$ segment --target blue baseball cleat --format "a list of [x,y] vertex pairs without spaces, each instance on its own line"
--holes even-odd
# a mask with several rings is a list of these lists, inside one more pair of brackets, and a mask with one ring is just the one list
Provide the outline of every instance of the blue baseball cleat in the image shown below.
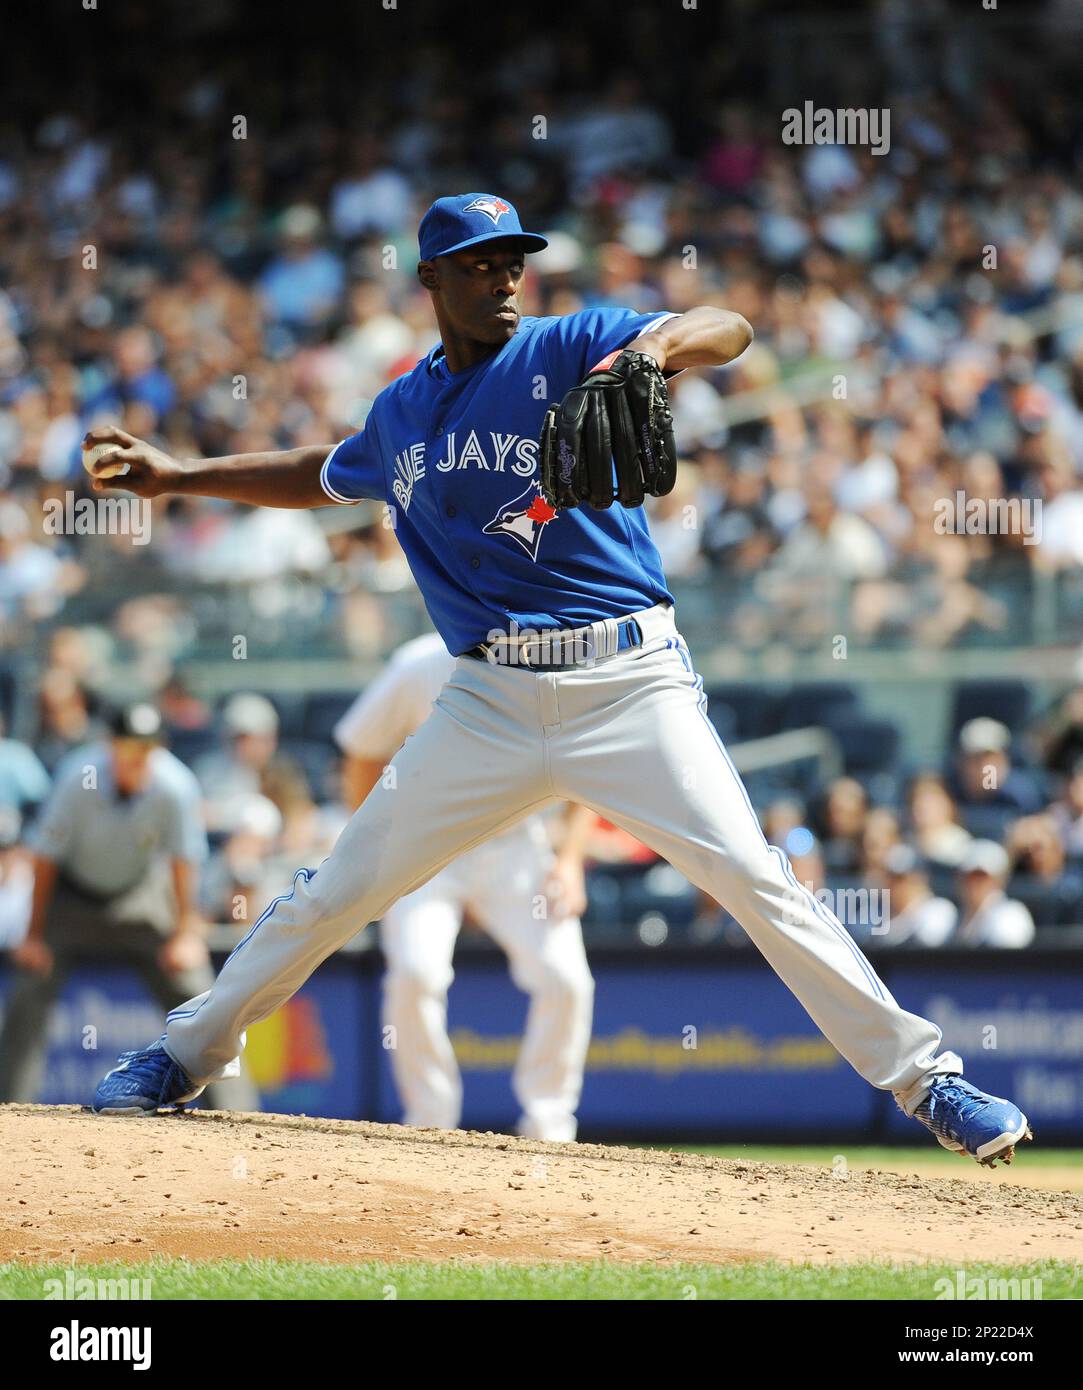
[[96,1090],[93,1106],[95,1112],[106,1115],[150,1115],[163,1108],[179,1108],[200,1094],[205,1087],[194,1083],[165,1050],[163,1040],[159,1039],[146,1048],[121,1054],[117,1065],[103,1077]]
[[993,1166],[998,1158],[1006,1164],[1011,1163],[1016,1143],[1033,1138],[1028,1121],[1021,1111],[1009,1101],[986,1094],[957,1075],[944,1075],[934,1080],[928,1095],[913,1115],[935,1135],[942,1146],[956,1152],[969,1155],[982,1164]]

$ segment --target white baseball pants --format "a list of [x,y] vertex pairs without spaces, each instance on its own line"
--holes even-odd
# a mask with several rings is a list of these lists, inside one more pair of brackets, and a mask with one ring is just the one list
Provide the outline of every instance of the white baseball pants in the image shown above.
[[383,1021],[390,1040],[389,1057],[408,1125],[457,1129],[461,1118],[462,1082],[447,1028],[447,993],[453,979],[453,953],[465,908],[506,953],[513,981],[531,998],[525,1030],[511,1084],[522,1111],[516,1131],[528,1137],[568,1142],[576,1137],[576,1116],[590,1036],[594,988],[577,917],[552,920],[543,917],[545,882],[554,856],[543,824],[534,816],[450,863],[424,886],[397,901],[381,919],[381,942],[387,963],[383,992]]
[[906,1113],[913,1113],[935,1075],[962,1071],[958,1056],[939,1052],[941,1034],[933,1024],[900,1008],[843,925],[796,880],[782,851],[767,844],[743,786],[706,714],[704,692],[667,604],[637,614],[645,644],[585,666],[548,674],[462,657],[430,714],[393,759],[394,777],[383,778],[361,805],[318,870],[298,869],[291,893],[273,901],[230,957],[211,990],[169,1014],[165,1047],[197,1083],[233,1074],[249,1025],[271,1014],[300,987],[320,962],[458,855],[554,799],[585,804],[640,839],[731,912],[832,1044],[871,1085],[892,1091]]

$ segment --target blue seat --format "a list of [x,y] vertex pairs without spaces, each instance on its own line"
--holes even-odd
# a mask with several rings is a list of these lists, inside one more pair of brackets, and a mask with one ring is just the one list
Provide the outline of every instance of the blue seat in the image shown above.
[[729,712],[726,717],[731,723],[730,739],[746,740],[762,737],[778,731],[778,694],[772,687],[759,684],[729,683],[712,686],[706,689],[708,700],[708,714],[721,730],[716,718],[715,708],[719,705],[725,706]]
[[947,898],[959,905],[959,874],[957,869],[948,865],[937,863],[930,863],[925,866],[930,888],[935,896]]
[[333,745],[325,741],[316,741],[294,738],[282,740],[281,751],[299,764],[308,782],[310,791],[315,801],[320,804],[337,799],[339,792],[336,782],[335,771],[340,757]]
[[968,680],[957,683],[954,694],[951,729],[953,742],[962,726],[971,719],[981,717],[993,718],[1004,724],[1015,734],[1024,728],[1030,715],[1032,703],[1031,689],[1024,681],[1016,679]]
[[287,693],[276,692],[267,694],[279,717],[279,739],[300,738],[304,737],[304,716],[305,696],[298,693]]
[[1019,818],[1020,812],[1012,807],[997,803],[963,803],[959,808],[962,821],[966,829],[976,838],[987,839],[1002,843],[1012,822]]
[[1020,900],[1028,909],[1037,927],[1069,927],[1083,924],[1083,883],[1074,872],[1070,871],[1052,882],[1024,874],[1016,875],[1010,881],[1007,888],[1008,896]]
[[3,666],[0,670],[0,717],[9,736],[13,732],[17,687],[16,678],[14,670]]
[[901,739],[899,729],[891,721],[859,718],[837,724],[832,730],[840,745],[847,773],[867,777],[873,774],[893,772],[897,764]]
[[621,887],[619,878],[610,872],[610,866],[596,866],[588,869],[586,875],[587,906],[582,917],[584,929],[595,938],[617,935],[621,924]]
[[166,738],[167,748],[181,761],[191,768],[203,756],[222,746],[222,739],[219,731],[212,727],[200,729],[175,729],[168,732]]
[[634,922],[651,912],[663,918],[671,930],[687,929],[694,919],[699,902],[697,889],[667,863],[648,866],[639,876],[630,876],[623,882],[622,911],[625,921]]
[[832,682],[811,682],[796,685],[782,698],[779,728],[786,729],[821,726],[834,727],[857,716],[859,704],[858,692],[853,686]]
[[331,741],[334,727],[354,702],[357,693],[352,691],[315,692],[306,698],[303,711],[302,730],[304,737],[311,740],[324,740]]

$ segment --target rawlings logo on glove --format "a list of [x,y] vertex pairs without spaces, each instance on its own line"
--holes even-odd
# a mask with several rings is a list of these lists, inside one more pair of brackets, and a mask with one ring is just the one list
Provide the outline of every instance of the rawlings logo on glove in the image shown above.
[[624,350],[608,355],[558,404],[550,405],[543,423],[539,453],[539,485],[548,502],[559,511],[586,502],[598,509],[608,508],[615,500],[630,508],[641,505],[646,495],[661,496],[671,492],[676,480],[676,448],[666,382],[655,359],[646,353]]

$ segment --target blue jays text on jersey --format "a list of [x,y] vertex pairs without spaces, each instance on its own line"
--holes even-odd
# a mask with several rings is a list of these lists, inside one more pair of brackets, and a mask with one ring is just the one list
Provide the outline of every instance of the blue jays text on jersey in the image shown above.
[[597,307],[562,317],[521,319],[515,335],[493,355],[460,372],[450,373],[441,346],[378,395],[362,430],[338,444],[322,466],[321,481],[327,495],[340,504],[375,498],[389,503],[397,535],[434,624],[453,654],[462,653],[514,622],[521,630],[579,626],[672,601],[642,508],[572,509],[557,513],[546,503],[536,479],[539,432],[546,405],[562,398],[600,360],[671,316]]

